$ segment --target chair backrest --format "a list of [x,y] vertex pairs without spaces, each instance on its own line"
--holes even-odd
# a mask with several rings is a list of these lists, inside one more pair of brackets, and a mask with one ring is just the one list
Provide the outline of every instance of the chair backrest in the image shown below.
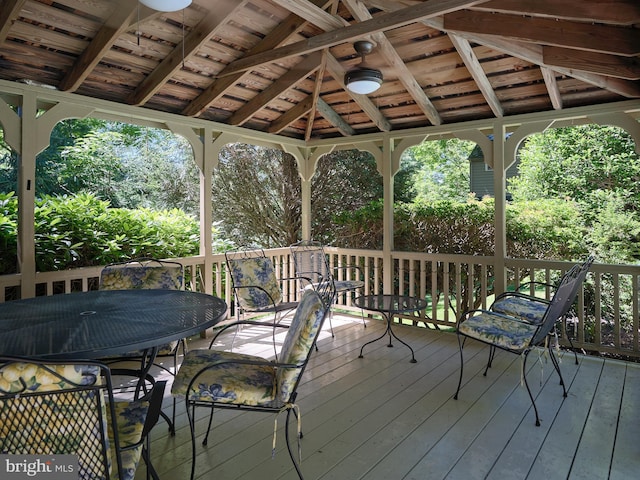
[[276,375],[277,392],[279,400],[283,403],[293,402],[295,398],[297,387],[308,362],[311,353],[328,312],[335,293],[332,282],[328,282],[321,292],[311,289],[305,291],[292,320],[278,358],[280,363],[299,365],[295,368],[279,368]]
[[178,290],[182,289],[184,280],[184,269],[181,263],[176,262],[164,261],[148,258],[141,258],[105,266],[101,272],[99,289],[104,290],[154,289],[165,289]]
[[291,245],[290,248],[294,263],[296,276],[307,279],[312,284],[316,284],[327,280],[332,277],[327,257],[322,244],[314,241],[301,241]]
[[114,405],[108,367],[101,364],[87,361],[57,363],[9,357],[0,357],[0,454],[23,454],[37,455],[70,454],[78,456],[79,478],[95,479],[124,478],[118,472],[122,472],[122,464],[119,454],[117,433],[113,438],[114,445],[110,444],[108,430],[116,431]]
[[585,263],[577,265],[573,267],[563,275],[546,310],[539,328],[530,344],[538,344],[545,339],[545,338],[554,327],[557,320],[565,316],[577,298],[578,291],[584,280],[594,258],[590,257]]
[[225,254],[227,265],[237,303],[240,308],[246,311],[258,311],[265,308],[273,307],[283,302],[283,297],[280,285],[275,273],[275,269],[271,260],[263,254],[256,256],[249,256],[242,252]]

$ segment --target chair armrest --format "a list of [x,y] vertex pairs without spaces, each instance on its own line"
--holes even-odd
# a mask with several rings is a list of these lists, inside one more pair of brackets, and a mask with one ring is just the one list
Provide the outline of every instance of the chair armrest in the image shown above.
[[357,272],[358,279],[364,277],[364,273],[361,267],[357,265],[352,265],[348,264],[350,265],[344,265],[336,266],[335,265],[334,270],[342,270],[344,271],[353,270]]

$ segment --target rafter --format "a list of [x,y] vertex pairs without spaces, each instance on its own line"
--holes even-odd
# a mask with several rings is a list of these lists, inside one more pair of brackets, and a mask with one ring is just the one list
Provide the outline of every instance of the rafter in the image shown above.
[[543,60],[545,64],[554,67],[560,67],[605,75],[630,80],[636,80],[640,79],[640,57],[624,57],[592,52],[578,51],[571,49],[556,47],[543,47]]
[[358,23],[336,30],[322,33],[308,39],[292,44],[277,48],[259,55],[246,56],[230,64],[225,71],[225,75],[227,75],[246,70],[287,58],[305,54],[354,40],[376,32],[380,32],[404,26],[418,21],[482,3],[487,0],[442,0],[437,2],[428,1],[414,6],[404,8],[389,14],[378,15],[370,20]]
[[[241,80],[249,72],[241,71],[234,74],[226,75],[226,69],[223,69],[218,78],[211,83],[205,90],[184,109],[182,113],[189,116],[195,116],[199,115],[210,105],[224,95],[227,90]],[[305,20],[296,14],[291,14],[276,28],[272,31],[260,42],[247,52],[247,55],[257,55],[271,50],[283,44],[288,41],[296,35],[309,23]],[[324,7],[332,1],[330,0],[312,0],[316,6]]]
[[265,107],[268,103],[303,79],[310,75],[319,68],[322,57],[322,52],[314,52],[291,69],[279,79],[254,97],[242,107],[230,118],[229,123],[236,125],[241,124],[258,111]]
[[554,71],[546,67],[541,67],[541,71],[552,105],[555,110],[559,110],[563,108],[563,102],[558,87],[556,77]]
[[492,0],[474,7],[473,10],[479,10],[522,15],[537,15],[555,19],[576,20],[591,22],[631,25],[640,22],[640,2],[634,3],[622,0],[538,0],[534,1],[528,0]]
[[124,0],[119,0],[112,14],[91,41],[89,45],[82,53],[60,83],[58,89],[65,91],[75,91],[85,80],[104,56],[111,48],[115,42],[124,32],[128,30],[138,8],[137,2],[131,2]]
[[527,17],[506,14],[475,11],[459,11],[444,15],[444,30],[460,31],[478,34],[502,36],[545,45],[563,46],[583,50],[621,55],[632,56],[640,54],[640,36],[636,29],[552,19]]
[[5,0],[0,11],[0,45],[4,42],[11,26],[18,16],[27,0]]
[[[372,38],[377,44],[378,51],[382,56],[388,65],[393,68],[397,75],[399,80],[416,103],[428,119],[434,125],[438,125],[442,124],[442,120],[437,110],[395,49],[391,43],[383,32],[372,33]],[[369,20],[373,18],[366,6],[360,0],[343,0],[343,4],[347,7],[357,21],[362,22]]]
[[129,100],[130,104],[139,105],[146,103],[181,67],[184,61],[197,52],[199,48],[209,40],[225,23],[234,10],[243,6],[248,0],[237,1],[233,0],[218,0],[215,7],[208,14],[185,38],[156,68],[152,73],[148,75],[131,96]]
[[318,99],[317,106],[317,111],[326,119],[333,125],[337,128],[340,133],[346,136],[351,136],[356,133],[354,129],[338,114],[322,99]]
[[504,114],[503,109],[487,77],[470,44],[466,39],[459,37],[454,34],[450,34],[449,38],[464,62],[466,66],[479,88],[487,103],[496,117],[502,117]]

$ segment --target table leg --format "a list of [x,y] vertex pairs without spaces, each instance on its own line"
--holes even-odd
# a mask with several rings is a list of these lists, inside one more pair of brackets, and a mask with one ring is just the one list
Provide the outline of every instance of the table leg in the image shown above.
[[392,316],[384,314],[383,315],[387,323],[386,328],[382,335],[373,340],[365,343],[361,348],[359,358],[363,358],[363,351],[364,347],[379,340],[383,338],[387,335],[389,335],[389,342],[387,347],[393,347],[392,341],[392,337],[409,348],[412,354],[412,359],[409,361],[412,363],[417,363],[414,352],[411,346],[402,340],[393,332],[392,327]]

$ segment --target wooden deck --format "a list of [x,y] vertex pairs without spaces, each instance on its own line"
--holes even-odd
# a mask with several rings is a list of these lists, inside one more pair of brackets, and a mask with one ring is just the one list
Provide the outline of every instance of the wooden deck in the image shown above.
[[[411,364],[409,350],[395,341],[395,348],[387,348],[385,339],[366,347],[363,360],[358,358],[360,346],[383,332],[383,322],[369,319],[365,330],[359,317],[334,316],[335,339],[325,329],[299,389],[298,404],[302,413],[302,470],[307,480],[474,479],[636,479],[640,468],[640,365],[580,355],[576,366],[572,354],[563,353],[561,368],[570,393],[565,400],[550,362],[532,353],[528,362],[530,383],[534,390],[543,425],[535,427],[535,419],[525,387],[520,385],[520,357],[500,352],[486,378],[482,374],[489,350],[474,341],[465,346],[465,377],[459,400],[453,400],[459,369],[458,343],[454,334],[402,326],[394,330],[415,349],[417,363]],[[206,448],[199,443],[206,428],[206,410],[199,409],[196,478],[225,480],[240,479],[297,479],[287,453],[283,428],[285,415],[279,416],[276,455],[270,458],[275,416],[269,414],[221,410],[215,412],[213,429]],[[154,464],[162,479],[189,479],[191,455],[188,426],[183,402],[178,402],[177,435],[170,437],[162,421],[153,430],[151,451]],[[233,350],[271,356],[269,331],[244,329]],[[209,341],[194,340],[189,348],[207,347]],[[135,478],[144,479],[144,466]],[[165,402],[167,413],[171,404],[169,396]],[[222,340],[230,344],[232,334]]]

